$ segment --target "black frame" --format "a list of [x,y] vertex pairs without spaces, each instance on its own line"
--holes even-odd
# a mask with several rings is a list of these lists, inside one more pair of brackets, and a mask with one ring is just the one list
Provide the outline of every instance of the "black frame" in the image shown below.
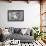
[[[24,21],[24,10],[8,10],[8,21]],[[14,18],[14,16],[16,17],[18,18]]]

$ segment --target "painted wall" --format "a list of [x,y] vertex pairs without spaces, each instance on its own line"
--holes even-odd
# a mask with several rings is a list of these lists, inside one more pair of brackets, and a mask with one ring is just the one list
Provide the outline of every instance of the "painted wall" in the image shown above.
[[[33,2],[32,0],[28,5],[26,2],[22,2],[18,1],[17,3],[17,1],[15,2],[13,1],[12,3],[4,2],[0,2],[0,27],[22,27],[20,28],[26,27],[30,27],[31,28],[33,26],[40,26],[40,4],[36,1]],[[23,21],[18,22],[14,21],[10,22],[8,20],[8,10],[24,10],[24,21],[22,22]]]

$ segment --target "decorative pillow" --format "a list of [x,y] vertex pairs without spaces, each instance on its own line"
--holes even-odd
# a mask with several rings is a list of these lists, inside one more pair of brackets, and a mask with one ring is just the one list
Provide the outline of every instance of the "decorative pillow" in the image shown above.
[[13,35],[14,33],[14,27],[9,27],[8,32],[12,33]]
[[8,36],[6,35],[10,35],[10,33],[8,31],[8,29],[3,29],[3,33],[2,31],[3,35]]
[[15,28],[14,31],[14,33],[20,33],[21,29],[19,28]]
[[27,31],[27,29],[21,29],[21,33],[24,35]]
[[30,35],[30,28],[27,28],[27,30],[25,34],[26,35]]

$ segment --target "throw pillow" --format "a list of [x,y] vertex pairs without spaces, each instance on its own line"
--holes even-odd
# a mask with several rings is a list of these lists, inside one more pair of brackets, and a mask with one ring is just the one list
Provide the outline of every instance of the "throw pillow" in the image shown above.
[[20,33],[21,29],[19,28],[15,28],[14,31],[14,33]]
[[30,35],[30,28],[27,28],[27,30],[25,34],[26,35]]
[[11,32],[9,33],[14,34],[14,27],[9,27],[8,32]]
[[24,35],[27,31],[27,29],[21,29],[21,33]]

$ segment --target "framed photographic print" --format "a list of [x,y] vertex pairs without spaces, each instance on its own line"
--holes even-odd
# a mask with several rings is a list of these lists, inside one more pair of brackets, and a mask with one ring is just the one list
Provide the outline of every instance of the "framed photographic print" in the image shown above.
[[24,10],[8,10],[8,21],[24,21]]

